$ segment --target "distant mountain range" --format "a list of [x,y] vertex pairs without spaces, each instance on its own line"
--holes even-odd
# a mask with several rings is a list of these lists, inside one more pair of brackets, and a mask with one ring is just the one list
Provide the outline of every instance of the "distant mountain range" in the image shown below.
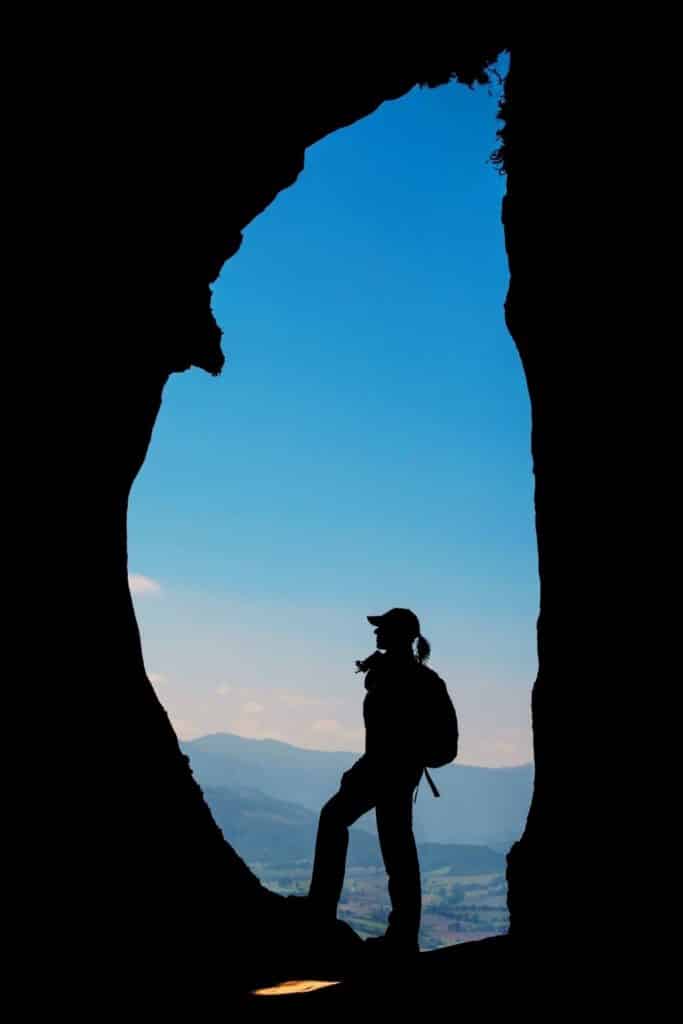
[[[317,827],[317,814],[296,804],[276,800],[253,789],[232,790],[225,787],[206,787],[204,792],[215,819],[229,842],[258,874],[260,866],[265,864],[272,868],[285,867],[312,861]],[[453,875],[475,875],[504,872],[505,856],[482,845],[419,844],[420,865],[424,872],[445,868]],[[358,827],[351,829],[347,863],[349,867],[382,867],[382,859],[376,837]]]
[[[283,816],[287,825],[282,841],[300,850],[295,834],[298,828],[305,847],[310,829],[315,827],[319,810],[337,789],[342,774],[360,755],[353,753],[304,750],[275,740],[253,740],[226,733],[219,733],[180,743],[183,751],[189,756],[194,774],[204,791],[217,819],[225,812],[233,828],[244,828],[242,840],[229,838],[240,854],[249,860],[244,842],[257,844],[257,832],[267,808],[268,799],[274,802],[269,811],[276,816]],[[469,844],[490,846],[499,851],[507,849],[523,830],[533,788],[533,764],[509,768],[482,768],[455,764],[431,772],[442,796],[434,799],[425,779],[421,784],[414,814],[416,840],[420,844]],[[359,819],[360,830],[375,831],[373,813]],[[246,804],[250,796],[258,804],[250,820]],[[360,845],[354,855],[363,856]],[[240,800],[239,814],[237,805],[230,801]]]

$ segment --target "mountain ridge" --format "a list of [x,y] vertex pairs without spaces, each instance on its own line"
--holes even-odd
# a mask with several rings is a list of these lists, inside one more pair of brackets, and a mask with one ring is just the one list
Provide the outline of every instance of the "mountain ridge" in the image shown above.
[[[250,788],[274,799],[300,805],[317,815],[324,804],[337,790],[341,776],[359,757],[358,753],[339,751],[318,751],[296,747],[278,740],[245,738],[231,733],[213,733],[188,741],[180,741],[183,752],[189,756],[194,774],[202,788],[222,787],[234,790]],[[434,799],[425,782],[421,783],[414,809],[415,836],[418,843],[439,843],[487,845],[497,848],[508,847],[522,832],[533,789],[533,764],[496,768],[462,765],[456,762],[438,770],[430,770],[441,793],[440,799]],[[375,834],[374,813],[370,813],[359,820],[359,826]]]
[[[348,750],[337,750],[333,751],[302,747],[284,741],[269,737],[245,737],[238,734],[226,732],[207,733],[190,740],[181,740],[181,745],[206,745],[208,741],[234,740],[239,744],[260,745],[273,748],[285,748],[306,754],[341,755],[358,759],[362,753]],[[513,771],[533,767],[533,762],[529,761],[513,765],[489,766],[458,762],[458,767],[476,769],[482,771],[500,772]]]

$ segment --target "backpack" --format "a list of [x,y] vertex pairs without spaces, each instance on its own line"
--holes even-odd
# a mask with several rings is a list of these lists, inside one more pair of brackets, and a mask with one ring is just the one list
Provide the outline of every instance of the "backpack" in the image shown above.
[[435,796],[440,796],[438,791],[426,769],[442,767],[450,763],[457,757],[459,737],[458,721],[456,712],[445,683],[434,671],[421,669],[425,674],[424,679],[420,681],[421,689],[420,695],[421,707],[420,723],[422,760],[425,767],[425,774]]

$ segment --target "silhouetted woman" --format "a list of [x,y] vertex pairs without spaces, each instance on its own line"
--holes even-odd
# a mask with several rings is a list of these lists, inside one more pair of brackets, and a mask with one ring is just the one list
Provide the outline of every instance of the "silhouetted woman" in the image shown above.
[[423,771],[415,725],[425,673],[432,674],[423,664],[429,658],[430,646],[420,632],[420,624],[414,613],[407,609],[395,608],[380,616],[368,616],[368,620],[375,628],[377,651],[363,661],[356,662],[357,671],[366,673],[363,712],[366,733],[365,753],[342,777],[339,790],[321,810],[309,898],[312,909],[325,918],[334,919],[343,886],[350,825],[374,807],[381,850],[388,877],[388,887],[392,908],[386,933],[377,943],[391,952],[417,953],[421,911],[421,879],[412,821],[413,795]]

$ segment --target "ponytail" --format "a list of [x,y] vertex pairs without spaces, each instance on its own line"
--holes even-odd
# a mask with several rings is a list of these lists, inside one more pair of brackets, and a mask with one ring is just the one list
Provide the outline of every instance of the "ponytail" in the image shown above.
[[417,659],[420,664],[423,664],[429,660],[431,650],[431,646],[424,636],[419,633],[417,640]]

